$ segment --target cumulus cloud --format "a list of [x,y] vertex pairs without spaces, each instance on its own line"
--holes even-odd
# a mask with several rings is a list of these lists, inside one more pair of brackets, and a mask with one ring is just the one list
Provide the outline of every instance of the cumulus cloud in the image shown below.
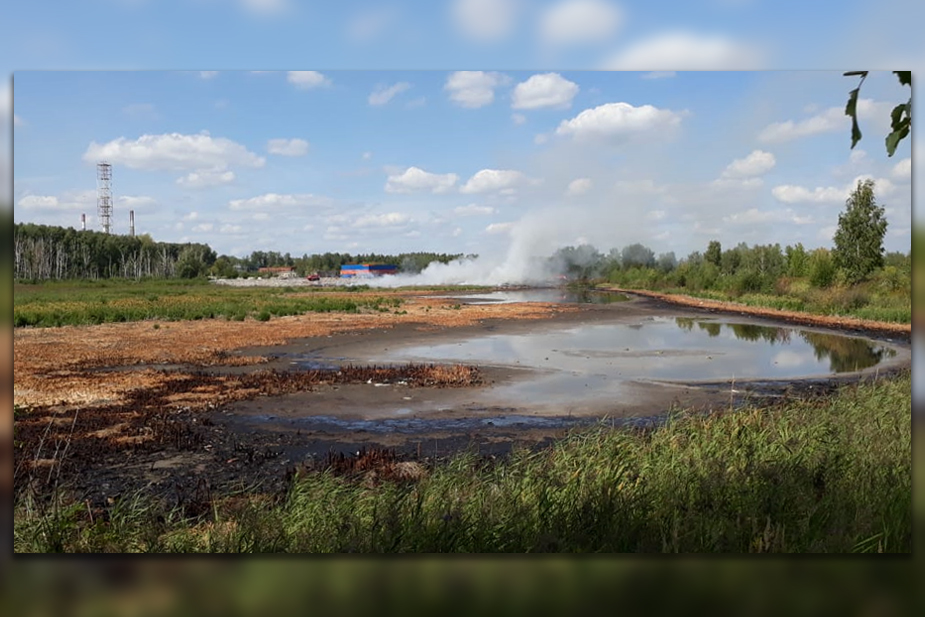
[[460,189],[461,193],[471,194],[492,192],[499,191],[503,192],[507,191],[510,192],[518,186],[532,181],[521,172],[513,170],[505,170],[483,169],[472,176]]
[[193,227],[192,230],[194,232],[211,232],[214,227],[214,223],[202,223]]
[[742,159],[736,159],[725,168],[721,175],[722,178],[729,179],[739,179],[750,178],[763,175],[772,169],[776,165],[776,160],[773,154],[759,150],[755,150],[746,157]]
[[213,187],[232,183],[235,179],[235,174],[231,171],[207,170],[201,170],[196,172],[192,172],[176,180],[177,184],[185,188],[197,189]]
[[612,37],[620,27],[622,20],[622,14],[618,6],[605,0],[565,0],[546,9],[539,21],[539,35],[542,42],[552,46],[565,46],[603,42]]
[[276,210],[292,208],[326,208],[334,206],[335,202],[333,199],[308,193],[304,194],[287,194],[268,193],[246,199],[230,200],[229,205],[230,210],[256,210],[265,209]]
[[515,222],[504,222],[502,223],[494,223],[490,224],[485,228],[485,232],[489,234],[503,234],[510,233],[514,228]]
[[566,194],[570,196],[577,196],[588,192],[592,186],[592,180],[589,178],[579,178],[570,182],[567,189]]
[[309,144],[306,140],[296,138],[292,139],[277,138],[269,140],[267,144],[267,153],[284,156],[303,156],[308,152]]
[[909,181],[911,178],[911,158],[905,158],[897,163],[892,169],[891,174],[893,178],[899,181]]
[[512,109],[565,108],[570,106],[573,99],[579,91],[579,86],[556,73],[535,74],[525,81],[518,84],[514,89],[512,96]]
[[[67,191],[59,196],[49,195],[25,195],[17,203],[18,208],[44,211],[91,210],[95,211],[97,196],[95,190],[85,190],[81,191]],[[134,210],[149,209],[156,206],[157,202],[154,198],[147,196],[141,196],[121,195],[114,198],[114,208],[121,210]]]
[[411,88],[411,84],[407,82],[400,82],[390,86],[381,86],[376,88],[376,90],[369,95],[368,100],[369,105],[374,106],[379,106],[384,105],[397,95]]
[[436,194],[449,192],[456,184],[459,178],[456,173],[438,174],[427,172],[417,167],[409,167],[403,173],[389,175],[385,187],[385,192],[395,193],[430,192]]
[[728,224],[739,225],[752,225],[766,223],[779,223],[783,222],[801,225],[809,224],[814,222],[812,216],[802,216],[798,215],[791,209],[767,211],[761,211],[756,208],[752,208],[747,210],[739,212],[723,217],[723,221]]
[[666,32],[637,42],[609,59],[602,68],[614,70],[657,71],[695,70],[753,70],[762,68],[762,53],[757,49],[747,44],[718,35],[705,35],[688,32]]
[[509,82],[509,78],[502,74],[494,72],[472,71],[460,71],[450,74],[443,89],[448,92],[451,100],[462,107],[471,108],[478,108],[491,104],[494,100],[496,88]]
[[570,120],[563,120],[556,130],[556,134],[562,136],[570,136],[578,140],[598,140],[614,142],[621,142],[634,135],[667,129],[681,125],[682,114],[648,105],[637,107],[624,102],[606,104],[590,109],[586,109]]
[[522,125],[527,122],[527,118],[523,114],[515,113],[511,117],[512,121],[517,125]]
[[509,36],[513,30],[522,8],[521,0],[454,0],[451,5],[451,17],[458,30],[466,37],[481,42],[496,42]]
[[788,203],[835,203],[844,202],[857,187],[858,182],[870,179],[875,182],[875,194],[877,198],[888,197],[894,194],[897,190],[896,184],[885,178],[874,178],[868,175],[863,175],[856,178],[850,183],[842,187],[816,187],[811,189],[795,185],[782,185],[772,188],[772,195],[781,202]]
[[390,213],[376,215],[372,214],[365,215],[358,218],[353,222],[353,226],[358,228],[381,227],[393,227],[402,226],[410,222],[411,219],[409,215],[402,213],[392,212]]
[[[832,107],[808,118],[797,122],[790,120],[770,124],[758,134],[758,140],[767,143],[779,143],[822,133],[845,131],[850,128],[850,118],[844,114],[844,107]],[[857,111],[859,119],[869,119],[876,116],[888,116],[890,109],[889,103],[881,103],[868,99],[859,99],[857,103]]]
[[243,232],[243,226],[234,224],[227,223],[220,226],[219,232],[225,234],[237,234]]
[[114,164],[142,170],[181,170],[224,169],[230,166],[238,166],[259,168],[265,165],[265,159],[251,152],[244,146],[226,138],[213,138],[206,132],[194,135],[175,133],[156,135],[143,135],[137,139],[131,140],[121,137],[104,144],[92,142],[83,156],[84,161],[95,163],[103,159]]
[[208,80],[213,78],[217,76],[218,75],[218,71],[201,71],[200,70],[199,75],[202,79]]
[[310,89],[324,87],[331,85],[331,80],[318,71],[289,71],[287,74],[287,81],[300,89]]
[[482,206],[475,204],[467,204],[469,205],[456,207],[453,212],[457,216],[465,217],[468,216],[476,216],[489,215],[495,213],[495,208],[488,206]]

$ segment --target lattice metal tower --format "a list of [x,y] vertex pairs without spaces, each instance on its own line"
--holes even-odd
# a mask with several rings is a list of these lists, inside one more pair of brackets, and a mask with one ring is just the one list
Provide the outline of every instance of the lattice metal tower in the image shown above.
[[97,166],[98,212],[98,218],[101,226],[104,233],[109,234],[111,229],[113,209],[111,184],[112,174],[112,168],[110,164],[105,162],[100,162]]

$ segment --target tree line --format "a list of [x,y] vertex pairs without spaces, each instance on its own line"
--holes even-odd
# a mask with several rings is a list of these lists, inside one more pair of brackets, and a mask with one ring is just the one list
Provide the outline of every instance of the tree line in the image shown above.
[[324,253],[294,257],[289,253],[270,251],[255,251],[245,257],[218,255],[208,244],[156,242],[147,234],[136,237],[29,223],[16,223],[13,229],[13,273],[16,280],[41,281],[61,279],[160,278],[194,278],[208,276],[229,278],[256,275],[260,268],[289,266],[302,276],[315,272],[336,274],[345,263],[382,263],[396,265],[404,273],[418,273],[433,261],[449,262],[463,255],[425,252],[402,253],[397,255],[375,254]]

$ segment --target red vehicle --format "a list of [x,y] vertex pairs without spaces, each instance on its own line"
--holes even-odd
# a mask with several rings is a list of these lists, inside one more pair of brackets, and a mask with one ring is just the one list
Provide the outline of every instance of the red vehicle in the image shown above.
[[316,273],[314,273],[307,276],[307,280],[310,281],[320,281],[320,275]]

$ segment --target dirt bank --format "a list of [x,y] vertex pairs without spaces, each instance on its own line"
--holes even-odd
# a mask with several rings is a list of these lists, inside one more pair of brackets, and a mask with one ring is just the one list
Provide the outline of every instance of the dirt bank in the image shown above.
[[912,326],[908,324],[875,321],[849,317],[817,315],[800,312],[761,307],[750,306],[730,301],[718,301],[675,294],[667,294],[653,291],[624,289],[616,286],[601,286],[600,290],[619,292],[636,296],[655,299],[673,305],[691,307],[709,311],[769,318],[796,324],[856,331],[864,333],[890,333],[911,336]]

